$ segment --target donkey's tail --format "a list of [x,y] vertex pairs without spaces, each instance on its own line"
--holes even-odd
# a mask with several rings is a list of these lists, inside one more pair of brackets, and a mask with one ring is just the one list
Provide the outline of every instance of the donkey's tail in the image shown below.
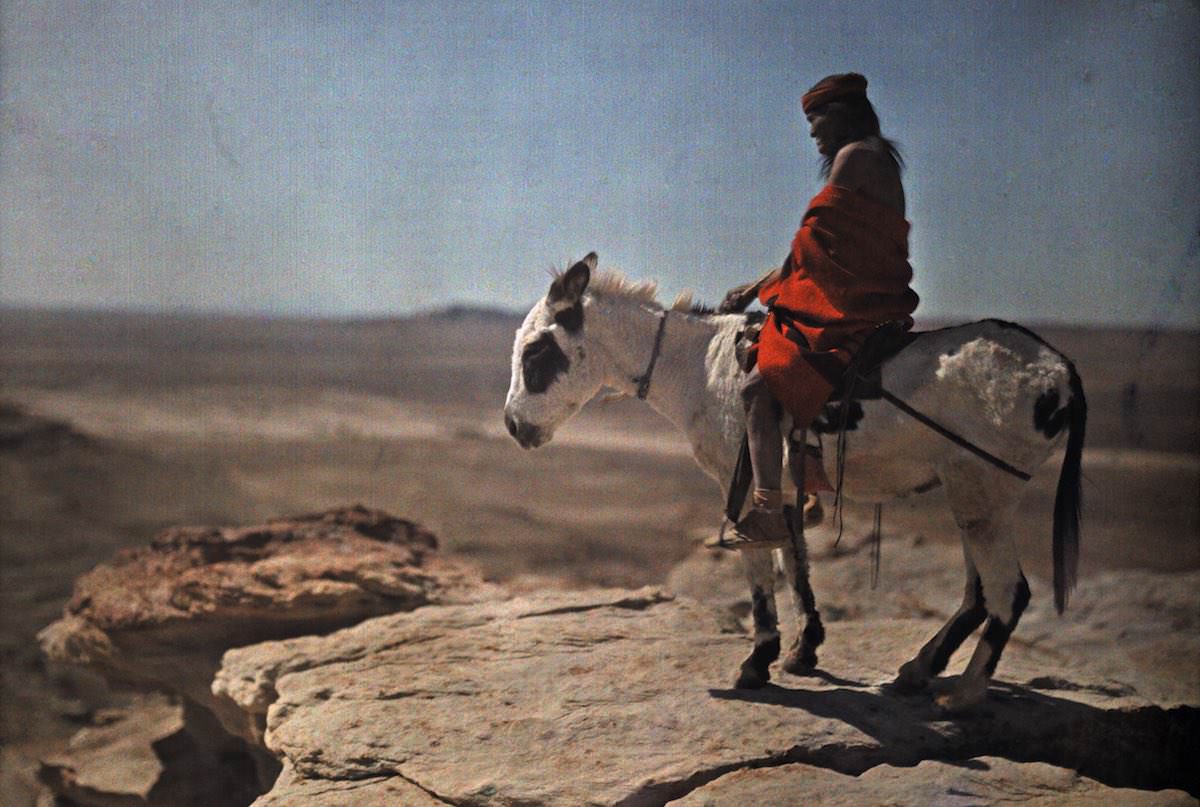
[[1074,590],[1076,584],[1079,555],[1080,525],[1082,506],[1082,455],[1086,431],[1087,407],[1081,380],[1073,364],[1068,360],[1070,397],[1067,405],[1067,425],[1069,436],[1057,487],[1054,511],[1053,542],[1054,590],[1056,611],[1061,615],[1065,610],[1070,592]]

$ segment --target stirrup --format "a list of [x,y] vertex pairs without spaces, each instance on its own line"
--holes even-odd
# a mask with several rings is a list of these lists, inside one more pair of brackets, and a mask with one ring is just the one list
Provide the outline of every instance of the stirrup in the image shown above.
[[721,535],[706,542],[707,547],[735,550],[749,549],[774,549],[786,546],[791,538],[790,506],[777,510],[751,509],[734,527],[730,535],[726,536],[723,530]]

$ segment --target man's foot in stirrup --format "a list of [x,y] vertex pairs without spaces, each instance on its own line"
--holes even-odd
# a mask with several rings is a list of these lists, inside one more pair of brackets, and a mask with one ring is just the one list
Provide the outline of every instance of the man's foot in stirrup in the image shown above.
[[791,535],[791,529],[782,505],[782,495],[778,489],[762,488],[755,488],[752,497],[752,509],[739,521],[735,524],[731,536],[719,542],[719,546],[728,549],[741,549],[746,548],[767,549],[785,546]]
[[753,548],[757,549],[776,548],[785,546],[790,539],[791,531],[783,509],[754,508],[741,519],[734,527],[731,540],[727,539],[728,548],[736,549]]

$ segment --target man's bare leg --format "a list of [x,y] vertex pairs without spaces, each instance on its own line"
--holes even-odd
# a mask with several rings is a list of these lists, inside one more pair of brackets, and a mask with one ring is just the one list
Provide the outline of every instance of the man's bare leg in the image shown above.
[[747,434],[754,485],[751,511],[735,525],[734,535],[738,546],[781,546],[789,539],[790,531],[783,509],[781,486],[783,455],[782,436],[780,426],[780,407],[756,367],[749,375],[743,387],[743,395],[747,416]]

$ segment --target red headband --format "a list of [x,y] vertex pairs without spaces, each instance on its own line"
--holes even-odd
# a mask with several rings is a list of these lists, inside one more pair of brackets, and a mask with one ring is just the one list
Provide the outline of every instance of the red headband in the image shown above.
[[823,105],[846,97],[860,95],[865,97],[868,83],[865,77],[857,73],[847,73],[828,76],[821,80],[808,91],[802,98],[802,107],[806,114]]

